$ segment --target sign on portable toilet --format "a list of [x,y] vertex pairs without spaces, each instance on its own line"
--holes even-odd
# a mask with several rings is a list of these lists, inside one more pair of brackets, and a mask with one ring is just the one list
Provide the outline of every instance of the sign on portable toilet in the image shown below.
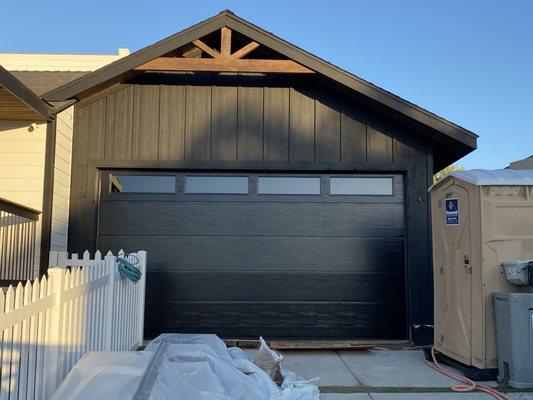
[[445,200],[445,215],[446,225],[459,225],[459,200],[456,198],[449,198]]

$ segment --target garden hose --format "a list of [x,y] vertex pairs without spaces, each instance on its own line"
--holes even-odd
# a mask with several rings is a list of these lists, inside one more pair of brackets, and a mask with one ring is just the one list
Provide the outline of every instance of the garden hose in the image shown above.
[[125,258],[117,257],[117,262],[119,267],[118,269],[120,274],[131,281],[135,284],[139,281],[142,275],[140,269],[135,266],[139,261],[134,255],[129,255],[126,257],[135,259],[137,261],[131,262]]
[[477,391],[485,392],[493,397],[498,400],[510,400],[509,398],[495,389],[487,386],[478,384],[472,380],[463,376],[459,375],[447,370],[441,366],[438,362],[435,353],[435,349],[432,345],[431,352],[432,362],[424,360],[427,365],[444,375],[450,378],[459,381],[465,385],[457,385],[452,387],[452,391],[463,393]]

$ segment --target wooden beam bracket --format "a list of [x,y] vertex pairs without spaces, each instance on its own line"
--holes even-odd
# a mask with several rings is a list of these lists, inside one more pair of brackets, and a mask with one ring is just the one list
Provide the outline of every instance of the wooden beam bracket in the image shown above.
[[244,46],[232,54],[231,50],[232,30],[224,26],[221,30],[221,36],[220,51],[218,51],[199,39],[193,40],[193,44],[200,50],[211,56],[213,58],[189,57],[159,57],[133,69],[142,72],[151,71],[155,72],[159,71],[172,72],[214,72],[259,73],[313,73],[314,71],[292,60],[254,59],[242,59],[247,55],[259,47],[261,45],[254,41]]
[[250,53],[254,50],[259,47],[259,43],[252,41],[252,42],[238,50],[230,56],[230,59],[240,59]]
[[231,47],[232,33],[231,29],[230,29],[226,27],[222,27],[221,30],[221,54],[224,59],[229,59],[231,52]]
[[223,58],[220,52],[208,46],[202,41],[198,39],[193,41],[193,44],[201,50],[205,52],[215,59],[219,59]]
[[148,62],[134,69],[143,72],[150,71],[155,72],[159,71],[174,72],[215,72],[270,73],[314,73],[314,71],[306,67],[291,60],[270,60],[248,59],[239,59],[235,60],[231,59],[197,58],[183,58],[161,57]]

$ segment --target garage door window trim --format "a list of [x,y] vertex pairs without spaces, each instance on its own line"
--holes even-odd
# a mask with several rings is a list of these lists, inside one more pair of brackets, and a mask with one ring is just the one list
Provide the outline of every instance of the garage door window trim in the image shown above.
[[312,195],[321,196],[321,177],[309,177],[287,176],[278,177],[266,176],[258,176],[258,186],[257,191],[258,195]]
[[248,195],[250,187],[249,176],[237,175],[222,175],[218,176],[214,175],[185,175],[185,194],[218,194],[241,195]]
[[330,195],[335,196],[394,196],[394,186],[393,177],[330,177]]
[[111,193],[116,193],[121,195],[126,194],[175,194],[177,182],[176,175],[164,175],[144,173],[135,174],[129,173],[114,173],[109,175],[109,187]]

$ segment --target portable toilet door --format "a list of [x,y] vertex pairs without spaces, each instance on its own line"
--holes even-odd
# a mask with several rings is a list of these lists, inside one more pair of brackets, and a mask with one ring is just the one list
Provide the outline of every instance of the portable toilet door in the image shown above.
[[434,312],[435,348],[439,351],[467,365],[471,364],[472,346],[472,297],[473,291],[472,258],[472,231],[470,218],[471,198],[474,194],[473,187],[469,183],[449,177],[431,195],[432,206],[434,274],[434,294],[436,299]]

